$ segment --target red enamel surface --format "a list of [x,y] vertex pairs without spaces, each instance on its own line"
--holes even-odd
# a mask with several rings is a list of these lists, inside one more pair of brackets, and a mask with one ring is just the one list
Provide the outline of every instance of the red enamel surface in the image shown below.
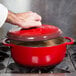
[[36,36],[47,35],[45,34],[49,35],[50,34],[51,35],[57,33],[58,33],[59,30],[60,29],[55,26],[51,25],[41,25],[43,26],[38,28],[26,30],[13,31],[9,33],[13,34],[11,35],[22,36]]
[[64,45],[58,45],[60,46],[50,47],[43,47],[37,48],[39,47],[34,48],[30,47],[16,46],[15,46],[11,49],[11,53],[13,58],[16,62],[25,66],[46,66],[51,65],[49,66],[55,65],[61,62],[63,59],[65,55],[66,51],[66,46]]

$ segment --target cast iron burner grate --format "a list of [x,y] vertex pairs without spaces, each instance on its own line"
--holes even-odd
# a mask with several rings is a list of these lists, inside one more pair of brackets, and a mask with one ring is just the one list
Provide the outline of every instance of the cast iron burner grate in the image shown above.
[[65,70],[57,68],[54,68],[57,66],[53,66],[41,67],[27,67],[26,65],[26,67],[19,65],[15,63],[12,63],[8,65],[8,68],[11,69],[11,73],[70,73],[70,71]]
[[4,46],[1,42],[0,45],[0,51],[7,52],[9,51],[10,47]]

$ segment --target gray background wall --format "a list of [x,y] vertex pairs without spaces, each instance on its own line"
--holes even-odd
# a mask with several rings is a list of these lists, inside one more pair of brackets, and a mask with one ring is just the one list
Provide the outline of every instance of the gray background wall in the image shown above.
[[[31,10],[32,11],[36,12],[42,16],[42,23],[44,24],[48,24],[52,25],[51,24],[56,26],[60,28],[64,33],[64,36],[68,36],[72,37],[76,39],[76,0],[2,0],[1,2],[10,10],[14,12],[22,12]],[[5,24],[3,27],[4,27],[3,30],[4,31],[6,27],[6,32],[11,28],[12,28],[12,26],[8,24]],[[9,29],[5,26],[6,25],[10,26],[9,27]],[[21,3],[18,1],[22,1]],[[13,5],[14,3],[14,7]],[[27,5],[27,9],[26,7]],[[1,30],[0,32],[1,34]],[[5,35],[5,32],[4,33]]]
[[33,7],[33,10],[39,12],[43,18],[43,23],[48,24],[52,24],[59,27],[64,33],[64,36],[69,36],[75,38],[76,38],[76,0],[34,0],[32,7]]

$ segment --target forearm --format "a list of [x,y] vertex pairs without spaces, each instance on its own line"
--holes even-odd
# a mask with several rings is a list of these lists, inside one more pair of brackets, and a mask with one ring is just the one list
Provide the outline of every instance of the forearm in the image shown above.
[[16,24],[16,20],[17,18],[15,14],[16,13],[14,13],[10,11],[8,11],[8,15],[6,21],[7,22],[12,24]]

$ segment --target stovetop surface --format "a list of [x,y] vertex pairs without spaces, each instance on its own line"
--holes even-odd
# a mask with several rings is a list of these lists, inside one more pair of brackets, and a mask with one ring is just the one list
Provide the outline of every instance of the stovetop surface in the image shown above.
[[75,44],[70,46],[71,47],[66,46],[68,47],[66,53],[66,55],[63,61],[59,64],[55,66],[51,67],[52,66],[42,67],[29,67],[25,66],[25,67],[18,64],[14,62],[14,61],[11,56],[10,47],[5,47],[7,46],[2,45],[2,43],[0,43],[0,73],[69,73],[76,72],[76,42]]

